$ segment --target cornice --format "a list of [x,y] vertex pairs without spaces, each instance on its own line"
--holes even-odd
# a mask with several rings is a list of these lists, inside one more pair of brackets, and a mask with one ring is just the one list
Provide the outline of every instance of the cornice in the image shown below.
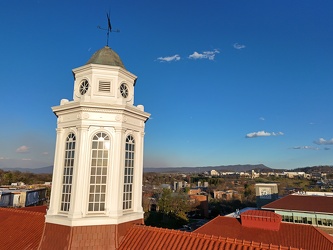
[[121,67],[117,66],[104,65],[98,64],[88,64],[74,69],[71,71],[75,74],[78,74],[84,72],[88,70],[102,70],[110,72],[110,71],[123,74],[130,78],[137,79],[137,76],[126,70]]
[[56,116],[74,113],[80,112],[97,113],[122,114],[134,117],[143,117],[147,120],[150,116],[150,113],[145,112],[134,106],[121,105],[113,104],[112,105],[97,103],[70,102],[59,106],[56,106],[52,107],[53,112],[57,115]]

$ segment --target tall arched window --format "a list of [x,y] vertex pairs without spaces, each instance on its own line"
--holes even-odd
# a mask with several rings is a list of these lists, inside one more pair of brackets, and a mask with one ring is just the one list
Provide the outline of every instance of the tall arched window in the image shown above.
[[62,190],[61,203],[61,208],[60,206],[61,211],[65,212],[69,211],[70,206],[71,192],[72,186],[73,168],[74,164],[75,146],[76,138],[74,133],[70,133],[67,137],[66,139],[65,152],[64,164],[63,173]]
[[123,209],[126,210],[132,209],[133,186],[133,182],[134,164],[135,144],[134,138],[130,135],[126,137],[125,152],[125,159],[124,178],[124,182],[123,203]]
[[93,138],[92,143],[91,162],[90,183],[89,192],[89,196],[88,211],[93,212],[104,211],[105,209],[106,188],[107,176],[107,170],[109,159],[110,140],[108,135],[102,132],[98,132]]

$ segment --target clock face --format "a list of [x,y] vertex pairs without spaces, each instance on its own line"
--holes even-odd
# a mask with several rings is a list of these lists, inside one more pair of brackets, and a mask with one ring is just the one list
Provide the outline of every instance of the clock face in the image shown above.
[[88,91],[89,87],[89,82],[87,80],[83,80],[80,85],[79,90],[80,94],[83,95]]
[[123,82],[120,86],[120,92],[122,96],[122,97],[127,98],[129,93],[129,91],[127,85],[124,83]]

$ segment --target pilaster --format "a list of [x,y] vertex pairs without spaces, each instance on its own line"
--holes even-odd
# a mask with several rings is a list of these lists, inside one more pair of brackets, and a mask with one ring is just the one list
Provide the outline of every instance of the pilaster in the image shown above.
[[112,198],[108,200],[109,216],[114,217],[118,217],[122,215],[122,207],[123,185],[123,175],[124,149],[124,136],[125,130],[121,127],[115,127],[115,136],[113,146],[114,144],[112,158],[112,163],[111,167],[112,171],[110,171],[108,176],[109,180],[108,181],[109,185],[108,185],[110,189],[108,190]]
[[57,128],[56,131],[56,140],[55,155],[53,171],[52,184],[50,204],[47,214],[48,215],[54,215],[58,213],[60,204],[61,196],[62,177],[63,173],[63,159],[65,143],[65,130],[61,128]]
[[133,210],[136,212],[143,212],[142,203],[142,186],[143,166],[143,155],[144,137],[144,133],[142,132],[137,132],[137,139],[136,146],[137,144],[135,155],[134,179],[133,194],[133,199],[134,203],[133,206]]
[[87,208],[86,196],[89,190],[88,188],[89,168],[89,159],[90,153],[89,148],[90,146],[89,141],[89,126],[85,125],[78,125],[77,128],[77,142],[75,156],[73,174],[72,191],[70,209],[68,215],[69,218],[80,218],[84,215]]

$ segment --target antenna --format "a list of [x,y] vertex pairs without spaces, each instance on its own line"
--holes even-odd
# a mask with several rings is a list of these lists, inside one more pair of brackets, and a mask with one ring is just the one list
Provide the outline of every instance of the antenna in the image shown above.
[[113,30],[111,25],[110,16],[110,12],[106,14],[107,16],[108,27],[107,29],[105,28],[100,27],[102,26],[97,26],[98,29],[105,30],[107,31],[107,39],[106,46],[108,46],[109,42],[109,38],[110,32],[120,32],[120,30],[119,29]]

